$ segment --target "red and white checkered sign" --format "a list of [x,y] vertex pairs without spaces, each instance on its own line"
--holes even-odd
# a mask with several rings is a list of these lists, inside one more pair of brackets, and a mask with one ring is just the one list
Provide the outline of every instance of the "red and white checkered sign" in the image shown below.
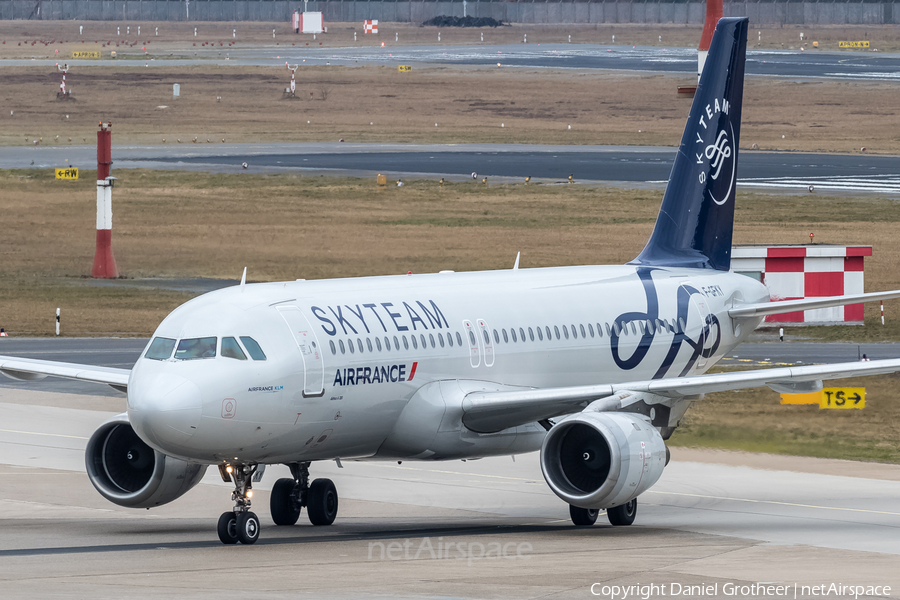
[[[745,273],[760,273],[762,281],[768,288],[773,301],[864,293],[864,257],[872,255],[872,246],[779,246],[733,247],[732,270]],[[836,307],[803,311],[767,316],[766,323],[861,323],[864,319],[863,303]]]
[[364,33],[366,34],[370,33],[377,34],[378,32],[378,20],[365,20],[364,23]]

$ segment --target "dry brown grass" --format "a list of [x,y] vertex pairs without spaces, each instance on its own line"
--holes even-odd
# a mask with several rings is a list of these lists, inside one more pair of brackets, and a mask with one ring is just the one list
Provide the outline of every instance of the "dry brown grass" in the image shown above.
[[[520,250],[523,267],[627,262],[641,250],[655,221],[661,195],[659,189],[625,190],[588,185],[488,185],[469,183],[439,185],[433,181],[407,181],[403,188],[379,189],[369,180],[292,175],[214,175],[201,173],[122,170],[114,194],[114,249],[121,273],[128,277],[194,277],[237,278],[245,265],[252,281],[309,279],[395,273],[508,268]],[[55,181],[49,171],[0,171],[0,205],[4,214],[3,261],[0,270],[1,325],[16,332],[48,333],[52,324],[47,317],[62,301],[79,316],[67,319],[68,333],[131,332],[149,335],[162,316],[187,298],[184,293],[146,291],[125,286],[85,288],[94,252],[95,190],[92,171],[85,171],[78,182]],[[792,196],[739,194],[735,243],[802,243],[811,230],[822,243],[873,243],[875,255],[867,261],[867,290],[900,288],[900,250],[894,240],[900,209],[896,202],[872,197],[852,199],[814,195]],[[881,340],[900,332],[891,327],[864,328],[865,334]],[[900,304],[887,303],[889,318]],[[878,306],[870,306],[868,316],[873,319]],[[843,335],[863,334],[858,328]]]
[[[51,67],[0,67],[0,104],[15,112],[0,114],[0,145],[30,145],[42,137],[42,145],[93,144],[98,120],[114,122],[114,143],[189,144],[195,138],[210,148],[224,139],[230,142],[307,142],[316,141],[454,143],[475,142],[496,143],[678,145],[691,100],[676,97],[678,79],[666,75],[512,69],[431,67],[400,74],[395,67],[306,67],[298,73],[298,99],[282,99],[282,92],[291,77],[286,69],[200,66],[176,68],[75,68],[68,77],[76,100],[56,101],[59,74]],[[898,84],[830,81],[798,82],[751,76],[746,83],[741,146],[778,150],[858,152],[864,145],[869,152],[900,153],[900,111],[896,103]],[[172,100],[172,83],[181,83],[181,98]],[[329,88],[327,99],[322,101],[321,89]]]
[[[216,43],[215,49],[227,49],[230,42],[235,48],[258,47],[319,47],[376,46],[384,43],[386,48],[414,45],[437,45],[437,28],[411,23],[379,22],[379,35],[364,35],[361,23],[326,23],[329,33],[316,35],[293,35],[288,22],[267,23],[255,22],[139,22],[5,21],[0,23],[0,50],[0,58],[38,57],[53,58],[58,48],[62,57],[73,50],[102,49],[105,57],[110,50],[135,53],[143,47],[154,56],[208,49],[203,43]],[[515,44],[523,42],[523,35],[527,34],[529,44],[565,43],[571,34],[573,44],[611,44],[613,34],[618,45],[636,45],[697,48],[703,25],[648,24],[513,24],[496,28],[441,28],[441,45],[480,45],[483,32],[485,44]],[[758,26],[751,24],[749,44],[751,48],[800,50],[801,46],[812,52],[810,41],[820,41],[820,50],[837,50],[839,40],[870,40],[872,48],[883,52],[900,50],[900,32],[896,26],[811,25]],[[85,25],[84,35],[79,36],[79,25]],[[804,33],[804,44],[799,40],[800,31]],[[237,38],[232,37],[233,29],[237,29]],[[137,35],[137,26],[141,26],[141,36]],[[198,36],[194,37],[194,27],[198,27]]]

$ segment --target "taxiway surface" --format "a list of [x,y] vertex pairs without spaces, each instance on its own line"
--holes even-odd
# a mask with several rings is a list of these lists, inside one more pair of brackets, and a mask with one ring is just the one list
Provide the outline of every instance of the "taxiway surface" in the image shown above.
[[[536,454],[449,463],[345,463],[341,470],[333,462],[312,465],[312,476],[333,478],[341,496],[339,517],[332,527],[315,528],[302,519],[295,527],[276,527],[270,523],[267,490],[287,469],[270,466],[257,489],[254,506],[264,525],[256,546],[222,546],[215,536],[215,518],[231,507],[229,487],[212,470],[199,486],[174,503],[149,511],[120,508],[98,496],[84,474],[83,448],[94,428],[124,407],[123,399],[0,388],[1,501],[6,509],[0,517],[0,582],[5,597],[169,598],[174,597],[221,598],[224,594],[269,598],[589,598],[592,586],[666,585],[668,591],[653,598],[673,597],[671,585],[718,585],[703,597],[726,597],[725,584],[778,583],[791,588],[785,598],[795,598],[793,586],[835,584],[892,587],[885,596],[899,596],[900,516],[896,501],[900,491],[900,466],[676,449],[660,483],[641,497],[637,522],[632,527],[612,528],[602,519],[592,528],[575,528],[569,523],[566,505],[554,496],[543,481]],[[798,599],[816,597],[799,589]]]
[[[576,181],[598,181],[658,185],[666,184],[676,153],[676,148],[628,146],[552,146],[501,144],[420,145],[404,144],[353,144],[336,143],[228,144],[195,147],[120,145],[113,148],[117,168],[189,169],[216,172],[241,172],[245,162],[251,172],[275,172],[283,170],[325,174],[368,175],[383,173],[394,176],[447,177],[466,180],[475,172],[478,176],[521,178],[527,177],[564,180],[571,174]],[[738,169],[738,185],[745,188],[775,188],[807,191],[810,185],[820,192],[871,192],[895,195],[900,193],[900,158],[892,156],[745,151],[741,153]],[[61,166],[91,168],[96,161],[96,148],[91,146],[0,148],[0,168],[55,168]]]

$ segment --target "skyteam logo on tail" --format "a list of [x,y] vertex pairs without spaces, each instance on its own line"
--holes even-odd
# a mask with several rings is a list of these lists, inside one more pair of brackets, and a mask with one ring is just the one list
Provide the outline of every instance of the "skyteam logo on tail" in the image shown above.
[[733,127],[728,117],[730,105],[726,99],[715,99],[712,104],[708,104],[701,112],[696,133],[696,164],[701,165],[698,177],[700,185],[705,185],[711,199],[718,205],[724,204],[728,199],[735,181],[737,152],[734,143],[735,137]]

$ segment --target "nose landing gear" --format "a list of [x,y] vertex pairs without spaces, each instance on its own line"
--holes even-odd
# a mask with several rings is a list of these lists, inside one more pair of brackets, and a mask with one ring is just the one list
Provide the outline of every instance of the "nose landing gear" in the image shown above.
[[270,499],[270,509],[275,525],[295,525],[303,507],[307,507],[307,514],[311,523],[316,526],[331,525],[335,520],[338,509],[338,495],[334,483],[328,479],[317,479],[309,483],[309,462],[287,464],[291,471],[292,479],[284,478],[277,481],[274,485]]
[[220,473],[225,481],[233,480],[235,488],[231,496],[236,505],[233,510],[222,514],[218,520],[217,531],[220,541],[225,544],[234,544],[238,542],[249,545],[255,543],[258,539],[260,531],[260,524],[257,515],[251,511],[252,483],[253,477],[257,470],[257,464],[240,466],[220,465]]

